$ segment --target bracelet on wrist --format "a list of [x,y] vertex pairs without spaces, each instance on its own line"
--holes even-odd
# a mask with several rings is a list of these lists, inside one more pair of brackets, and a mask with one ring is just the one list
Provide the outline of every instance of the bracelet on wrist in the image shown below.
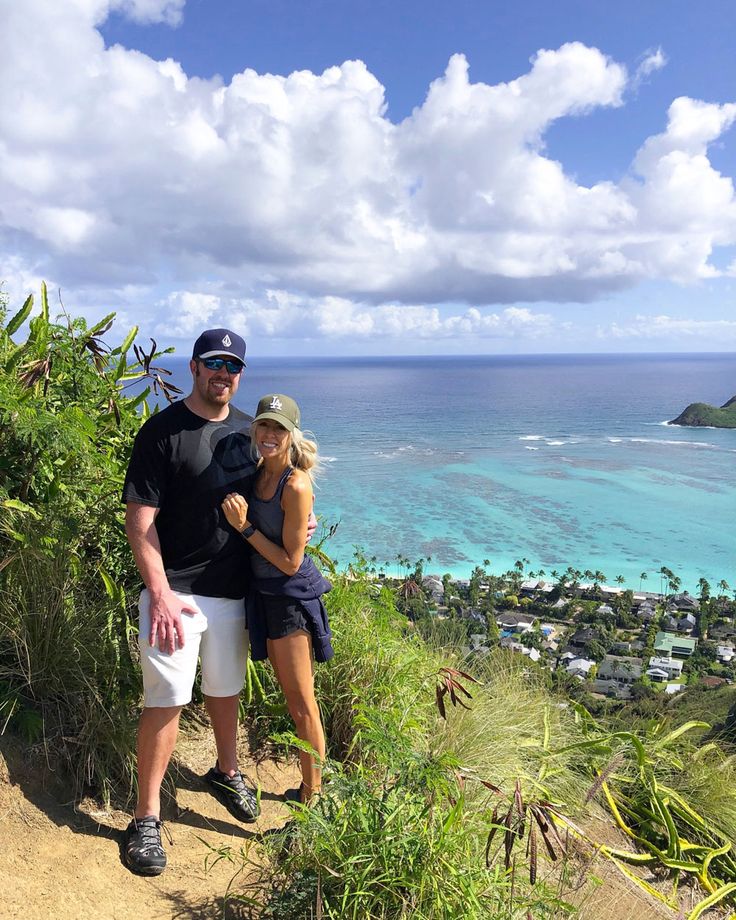
[[250,538],[256,531],[256,527],[250,523],[244,530],[240,531],[240,535],[246,540]]

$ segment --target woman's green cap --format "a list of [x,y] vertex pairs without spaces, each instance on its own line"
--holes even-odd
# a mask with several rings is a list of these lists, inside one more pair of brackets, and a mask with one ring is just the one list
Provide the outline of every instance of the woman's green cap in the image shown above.
[[265,419],[270,419],[276,421],[289,431],[300,427],[300,411],[296,402],[288,396],[281,394],[270,394],[261,398],[257,406],[256,415],[253,421],[254,424]]

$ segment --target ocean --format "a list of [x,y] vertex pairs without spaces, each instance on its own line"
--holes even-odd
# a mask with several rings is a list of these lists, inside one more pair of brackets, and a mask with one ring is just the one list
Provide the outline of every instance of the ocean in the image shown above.
[[[501,573],[523,558],[532,571],[562,571],[567,567],[602,571],[610,584],[620,574],[630,588],[660,589],[660,567],[668,566],[692,593],[703,576],[715,587],[723,579],[736,589],[736,557],[733,534],[736,517],[736,430],[692,429],[666,425],[691,401],[721,404],[736,393],[736,354],[596,355],[283,359],[250,357],[234,404],[253,414],[258,398],[269,392],[288,393],[300,402],[304,426],[315,432],[326,463],[316,491],[316,510],[323,522],[339,526],[324,549],[344,566],[358,548],[390,573],[397,573],[397,556],[430,559],[424,570],[463,578],[488,559],[491,572]],[[167,358],[174,380],[188,393],[190,381],[186,359]]]

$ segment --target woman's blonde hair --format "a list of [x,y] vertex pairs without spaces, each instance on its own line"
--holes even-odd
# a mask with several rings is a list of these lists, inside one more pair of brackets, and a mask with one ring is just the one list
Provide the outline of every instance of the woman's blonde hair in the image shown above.
[[[290,442],[289,462],[292,467],[306,472],[312,480],[318,475],[322,465],[322,461],[318,454],[318,445],[312,432],[299,429],[295,427],[290,433]],[[255,438],[256,429],[261,423],[254,421],[251,425],[251,452],[254,459],[259,459]]]

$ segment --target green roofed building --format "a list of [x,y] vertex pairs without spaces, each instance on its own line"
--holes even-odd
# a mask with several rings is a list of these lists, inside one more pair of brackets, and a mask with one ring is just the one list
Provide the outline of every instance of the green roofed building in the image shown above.
[[663,632],[657,632],[654,643],[654,649],[657,654],[661,656],[684,658],[688,658],[694,653],[697,643],[697,639],[682,637],[671,633]]

